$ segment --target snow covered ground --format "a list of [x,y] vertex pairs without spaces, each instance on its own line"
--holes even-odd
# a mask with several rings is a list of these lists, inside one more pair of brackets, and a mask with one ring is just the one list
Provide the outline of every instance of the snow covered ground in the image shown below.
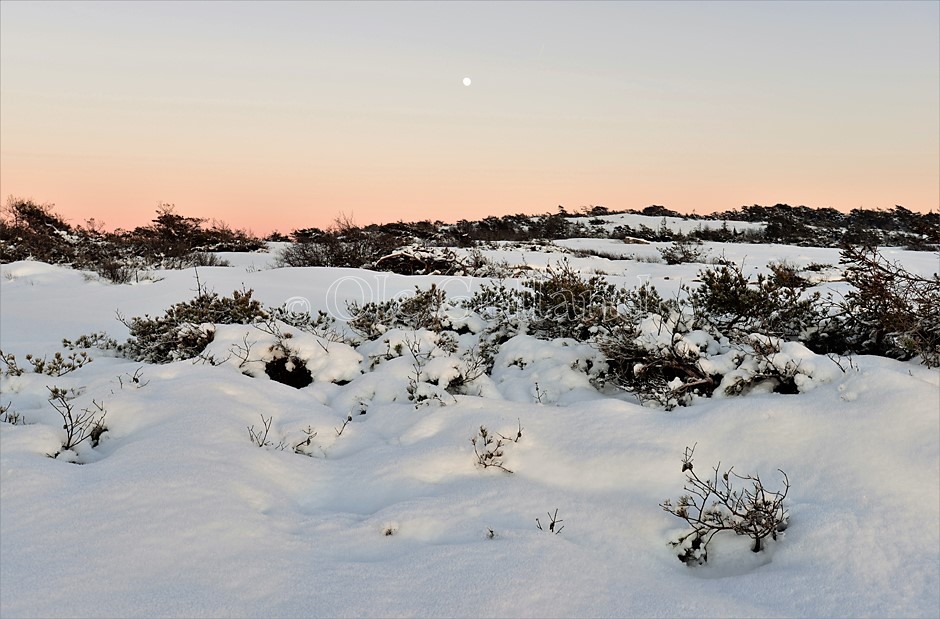
[[[25,616],[716,616],[940,617],[940,372],[913,363],[858,356],[841,370],[830,360],[814,389],[795,395],[764,393],[701,400],[670,412],[641,406],[627,394],[598,393],[577,369],[595,351],[522,337],[507,342],[480,396],[454,395],[441,404],[416,408],[406,397],[410,363],[369,348],[306,339],[301,344],[318,356],[320,379],[302,389],[246,375],[233,363],[144,365],[92,348],[93,363],[58,378],[34,373],[3,377],[0,401],[26,423],[0,423],[0,616]],[[122,341],[128,332],[114,314],[155,315],[195,294],[193,271],[158,271],[155,280],[118,287],[71,270],[29,261],[0,266],[0,348],[19,359],[61,351],[61,339],[101,330]],[[789,476],[790,527],[761,553],[750,553],[748,539],[727,533],[714,538],[706,566],[683,566],[668,543],[685,524],[658,506],[682,495],[681,455],[694,443],[697,468],[734,465],[739,473],[760,473],[769,488],[779,487],[779,468]],[[225,254],[234,266],[199,269],[200,283],[224,296],[245,286],[266,304],[344,312],[345,300],[380,300],[438,283],[454,296],[467,296],[482,282],[465,278],[409,277],[351,269],[272,269],[270,254]],[[87,442],[77,449],[79,465],[45,456],[62,445],[61,420],[47,400],[49,386],[77,389],[76,407],[104,406],[107,429],[93,450]],[[602,270],[616,283],[633,286],[647,278],[666,293],[693,279],[701,265],[676,265],[572,256],[569,263],[586,272]],[[838,264],[837,250],[775,246],[706,244],[711,253],[761,271],[772,258],[798,264]],[[477,466],[471,439],[482,426],[510,437],[522,426],[522,438],[504,448],[504,465],[514,473]],[[922,275],[937,272],[937,255],[889,250],[885,254]],[[655,256],[657,247],[572,239],[558,245]],[[499,258],[544,268],[562,255],[492,250]],[[248,328],[220,326],[212,349],[221,356]],[[250,442],[248,427],[261,431],[263,417],[272,419],[267,448]],[[557,508],[565,528],[558,535],[536,528]],[[389,335],[413,342],[430,336],[427,332]],[[844,283],[822,281],[820,289],[840,291]]]
[[762,222],[751,222],[731,220],[700,220],[677,217],[660,217],[628,213],[605,215],[576,217],[571,220],[587,225],[593,225],[595,221],[599,227],[609,232],[620,226],[627,226],[637,230],[644,226],[652,230],[657,230],[664,227],[674,233],[686,234],[698,230],[713,230],[725,227],[729,230],[739,232],[757,232],[763,230],[767,225]]

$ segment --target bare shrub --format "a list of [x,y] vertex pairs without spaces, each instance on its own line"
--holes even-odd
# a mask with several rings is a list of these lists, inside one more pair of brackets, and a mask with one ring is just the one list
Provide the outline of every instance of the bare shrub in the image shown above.
[[[273,415],[266,419],[263,414],[260,414],[262,425],[257,431],[253,425],[247,427],[250,441],[257,446],[261,448],[275,446],[273,442],[268,439],[268,435],[270,431],[273,420]],[[284,450],[287,446],[282,442],[275,447],[278,450]]]
[[842,251],[840,262],[846,265],[846,280],[855,288],[836,304],[836,313],[827,330],[832,352],[852,352],[881,355],[907,360],[919,354],[923,363],[931,367],[940,366],[940,276],[936,273],[929,278],[919,276],[886,259],[873,247],[845,246]]
[[12,407],[12,401],[4,405],[0,403],[0,421],[14,425],[26,424],[26,418],[20,413],[11,409]]
[[[776,541],[778,533],[787,528],[789,514],[782,504],[790,487],[788,476],[781,470],[784,485],[781,491],[770,491],[765,488],[759,475],[738,475],[731,467],[722,472],[720,462],[706,477],[700,477],[693,467],[694,447],[686,447],[682,460],[682,472],[686,474],[685,493],[675,503],[667,499],[660,505],[663,509],[689,524],[693,529],[669,544],[678,549],[678,558],[685,564],[702,564],[708,560],[708,545],[714,536],[721,531],[732,531],[739,535],[745,535],[753,539],[752,552],[760,552],[763,547],[763,540],[770,537]],[[737,481],[744,482],[747,486],[742,489],[734,487]]]
[[514,439],[498,434],[494,437],[486,427],[481,425],[476,436],[470,439],[477,460],[476,464],[485,469],[492,467],[499,469],[511,474],[513,471],[504,466],[504,447],[520,440],[522,436],[521,423]]
[[62,443],[60,451],[49,455],[54,459],[64,451],[72,449],[90,438],[92,447],[96,447],[101,436],[108,428],[103,424],[106,412],[102,404],[93,399],[91,408],[85,408],[80,411],[76,411],[72,403],[75,394],[54,386],[46,388],[50,391],[49,402],[62,418],[62,428],[66,434],[65,439]]
[[558,535],[563,529],[565,525],[557,526],[565,520],[558,519],[558,509],[556,508],[554,512],[555,513],[547,512],[549,522],[544,529],[539,518],[536,518],[537,528],[542,531],[546,531]]

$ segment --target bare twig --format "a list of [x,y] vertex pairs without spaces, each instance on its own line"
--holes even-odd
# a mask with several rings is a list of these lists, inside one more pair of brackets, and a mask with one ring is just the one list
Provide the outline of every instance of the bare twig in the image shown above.
[[[564,525],[556,529],[556,525],[564,521],[557,518],[558,514],[558,510],[556,507],[554,514],[550,512],[546,512],[550,520],[547,531],[558,535],[564,527]],[[537,526],[539,530],[545,531],[546,529],[543,528],[539,518],[536,518]]]

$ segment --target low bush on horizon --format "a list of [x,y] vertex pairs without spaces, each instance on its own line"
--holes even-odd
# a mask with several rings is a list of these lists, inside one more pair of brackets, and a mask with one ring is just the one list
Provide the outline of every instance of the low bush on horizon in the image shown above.
[[[36,260],[88,270],[113,283],[128,283],[149,278],[152,269],[180,269],[195,266],[228,266],[212,252],[233,251],[267,251],[266,240],[289,242],[276,256],[277,266],[361,267],[410,275],[423,274],[498,276],[506,272],[505,265],[494,265],[477,254],[462,260],[448,247],[475,247],[497,241],[522,241],[585,237],[673,242],[661,251],[668,264],[705,261],[700,242],[784,243],[830,247],[845,245],[893,245],[921,251],[940,250],[940,213],[916,213],[899,206],[887,211],[856,209],[847,215],[831,209],[814,209],[785,205],[745,207],[708,216],[686,216],[655,205],[641,210],[613,212],[603,207],[586,208],[581,216],[559,207],[558,213],[533,216],[519,214],[446,224],[440,221],[402,222],[357,226],[349,216],[340,215],[328,229],[309,228],[294,230],[289,237],[275,231],[264,240],[221,222],[180,215],[172,204],[160,203],[150,225],[106,233],[101,222],[89,218],[84,225],[71,225],[52,206],[10,196],[0,215],[0,262]],[[767,222],[766,229],[740,232],[727,226],[698,228],[687,233],[672,231],[666,224],[666,216],[706,221],[712,219]],[[625,213],[664,218],[659,228],[620,225],[607,229],[601,216]]]
[[72,226],[54,211],[52,205],[38,204],[31,201],[11,198],[7,203],[0,218],[0,262],[23,260],[37,260],[53,264],[65,264],[77,269],[91,271],[114,283],[129,283],[146,277],[146,272],[153,269],[181,269],[196,266],[228,266],[212,252],[229,251],[257,251],[267,247],[263,241],[242,230],[235,230],[222,222],[213,222],[206,227],[206,220],[177,214],[173,205],[161,203],[151,224],[126,231],[105,232],[100,222],[90,219],[84,225]]

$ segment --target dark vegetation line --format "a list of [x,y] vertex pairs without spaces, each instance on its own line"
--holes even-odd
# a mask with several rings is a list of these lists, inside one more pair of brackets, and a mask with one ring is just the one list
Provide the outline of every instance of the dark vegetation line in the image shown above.
[[[71,225],[48,205],[10,197],[0,216],[0,263],[30,258],[56,264],[67,263],[80,267],[89,263],[101,263],[107,254],[117,263],[135,257],[151,266],[178,268],[213,260],[206,252],[264,250],[266,240],[323,245],[325,254],[334,254],[338,246],[354,242],[365,247],[343,265],[326,264],[322,266],[348,266],[363,258],[356,266],[374,261],[378,254],[402,245],[417,243],[441,247],[472,247],[484,242],[585,237],[661,241],[689,240],[752,243],[780,243],[805,246],[836,247],[847,245],[894,246],[931,252],[940,249],[940,212],[917,213],[900,206],[885,210],[855,209],[846,214],[831,208],[794,207],[784,204],[769,206],[754,205],[707,215],[684,215],[655,204],[641,210],[613,211],[602,206],[585,207],[573,214],[560,205],[556,213],[533,216],[519,214],[487,217],[476,221],[461,220],[451,225],[440,221],[399,222],[358,226],[349,218],[341,215],[329,228],[299,228],[286,235],[277,231],[263,238],[220,222],[177,214],[173,205],[160,204],[152,223],[129,230],[106,231],[92,218],[83,225]],[[658,227],[610,225],[609,215],[634,214],[656,217],[672,217],[701,222],[724,220],[722,226],[700,226],[685,234],[669,230],[665,218]],[[735,222],[764,223],[761,229],[737,229]]]
[[[497,282],[482,287],[463,308],[489,318],[467,366],[487,372],[500,345],[513,336],[525,333],[541,339],[569,338],[591,344],[604,354],[606,369],[597,378],[669,407],[688,402],[694,395],[707,396],[719,388],[730,395],[750,388],[756,382],[773,381],[777,390],[798,389],[799,366],[779,368],[775,362],[782,342],[797,341],[816,354],[873,354],[902,359],[918,357],[928,366],[940,366],[940,276],[920,277],[883,258],[873,246],[844,243],[841,252],[842,272],[851,289],[843,295],[822,297],[793,265],[771,264],[771,275],[752,278],[735,265],[722,262],[699,272],[697,288],[684,288],[678,297],[664,300],[652,287],[618,288],[597,275],[585,276],[565,262],[524,278],[521,290]],[[91,226],[71,227],[48,207],[12,200],[0,229],[0,249],[4,261],[30,258],[90,270],[116,282],[127,281],[142,268],[220,265],[216,251],[256,251],[265,247],[264,241],[221,224],[175,214],[170,206],[162,207],[151,225],[107,234]],[[265,309],[246,291],[225,298],[201,289],[196,299],[175,305],[163,316],[122,319],[132,338],[122,346],[105,337],[91,346],[116,348],[137,362],[160,363],[198,356],[212,340],[213,332],[193,329],[193,325],[256,324],[259,320],[292,325],[316,333],[332,332],[332,319],[324,314],[295,316],[283,308]],[[424,223],[359,227],[342,219],[327,231],[298,231],[278,256],[279,264],[294,266],[387,266],[405,273],[416,265],[393,260],[420,257],[420,248],[401,249],[404,242],[421,243],[408,231],[430,226],[445,236],[454,232]],[[410,297],[351,307],[347,326],[360,333],[351,342],[379,337],[389,328],[446,330],[447,296],[433,286]],[[723,372],[702,361],[711,353],[693,352],[685,341],[692,332],[709,337],[715,350],[733,345],[740,348],[736,363],[750,363],[749,378],[728,385]],[[477,269],[496,268],[477,253],[479,265],[439,245],[433,259]],[[646,341],[642,325],[652,317],[668,335],[665,347]],[[582,225],[563,212],[517,223],[531,226],[550,221],[568,225]],[[930,223],[932,215],[916,215],[896,209],[882,215],[897,223],[909,215],[908,221]],[[265,369],[272,378],[286,372],[286,367]]]
[[[330,227],[296,229],[287,236],[276,232],[263,239],[220,222],[177,214],[173,205],[162,204],[149,225],[110,232],[92,218],[83,225],[72,225],[54,211],[53,206],[10,197],[0,216],[0,263],[35,260],[93,272],[114,283],[138,281],[154,269],[179,269],[197,266],[228,266],[216,252],[244,252],[269,251],[268,242],[282,242],[274,261],[277,266],[302,267],[350,267],[408,274],[472,275],[486,277],[506,276],[510,268],[487,260],[479,250],[497,241],[528,242],[580,237],[673,242],[673,246],[661,250],[666,263],[703,262],[696,246],[703,241],[786,244],[829,247],[866,246],[898,246],[913,250],[930,251],[940,250],[940,213],[917,214],[900,206],[884,211],[858,209],[846,214],[833,210],[777,205],[772,207],[752,206],[707,216],[684,217],[704,224],[686,233],[671,231],[665,217],[683,217],[659,205],[628,213],[662,218],[658,227],[618,225],[617,214],[601,206],[583,208],[581,214],[568,213],[561,205],[556,213],[537,216],[512,215],[446,224],[438,221],[402,222],[357,226],[349,217],[339,216]],[[761,227],[734,225],[738,222],[763,222]],[[460,257],[452,248],[471,248]],[[707,228],[704,222],[717,220],[723,223]]]

